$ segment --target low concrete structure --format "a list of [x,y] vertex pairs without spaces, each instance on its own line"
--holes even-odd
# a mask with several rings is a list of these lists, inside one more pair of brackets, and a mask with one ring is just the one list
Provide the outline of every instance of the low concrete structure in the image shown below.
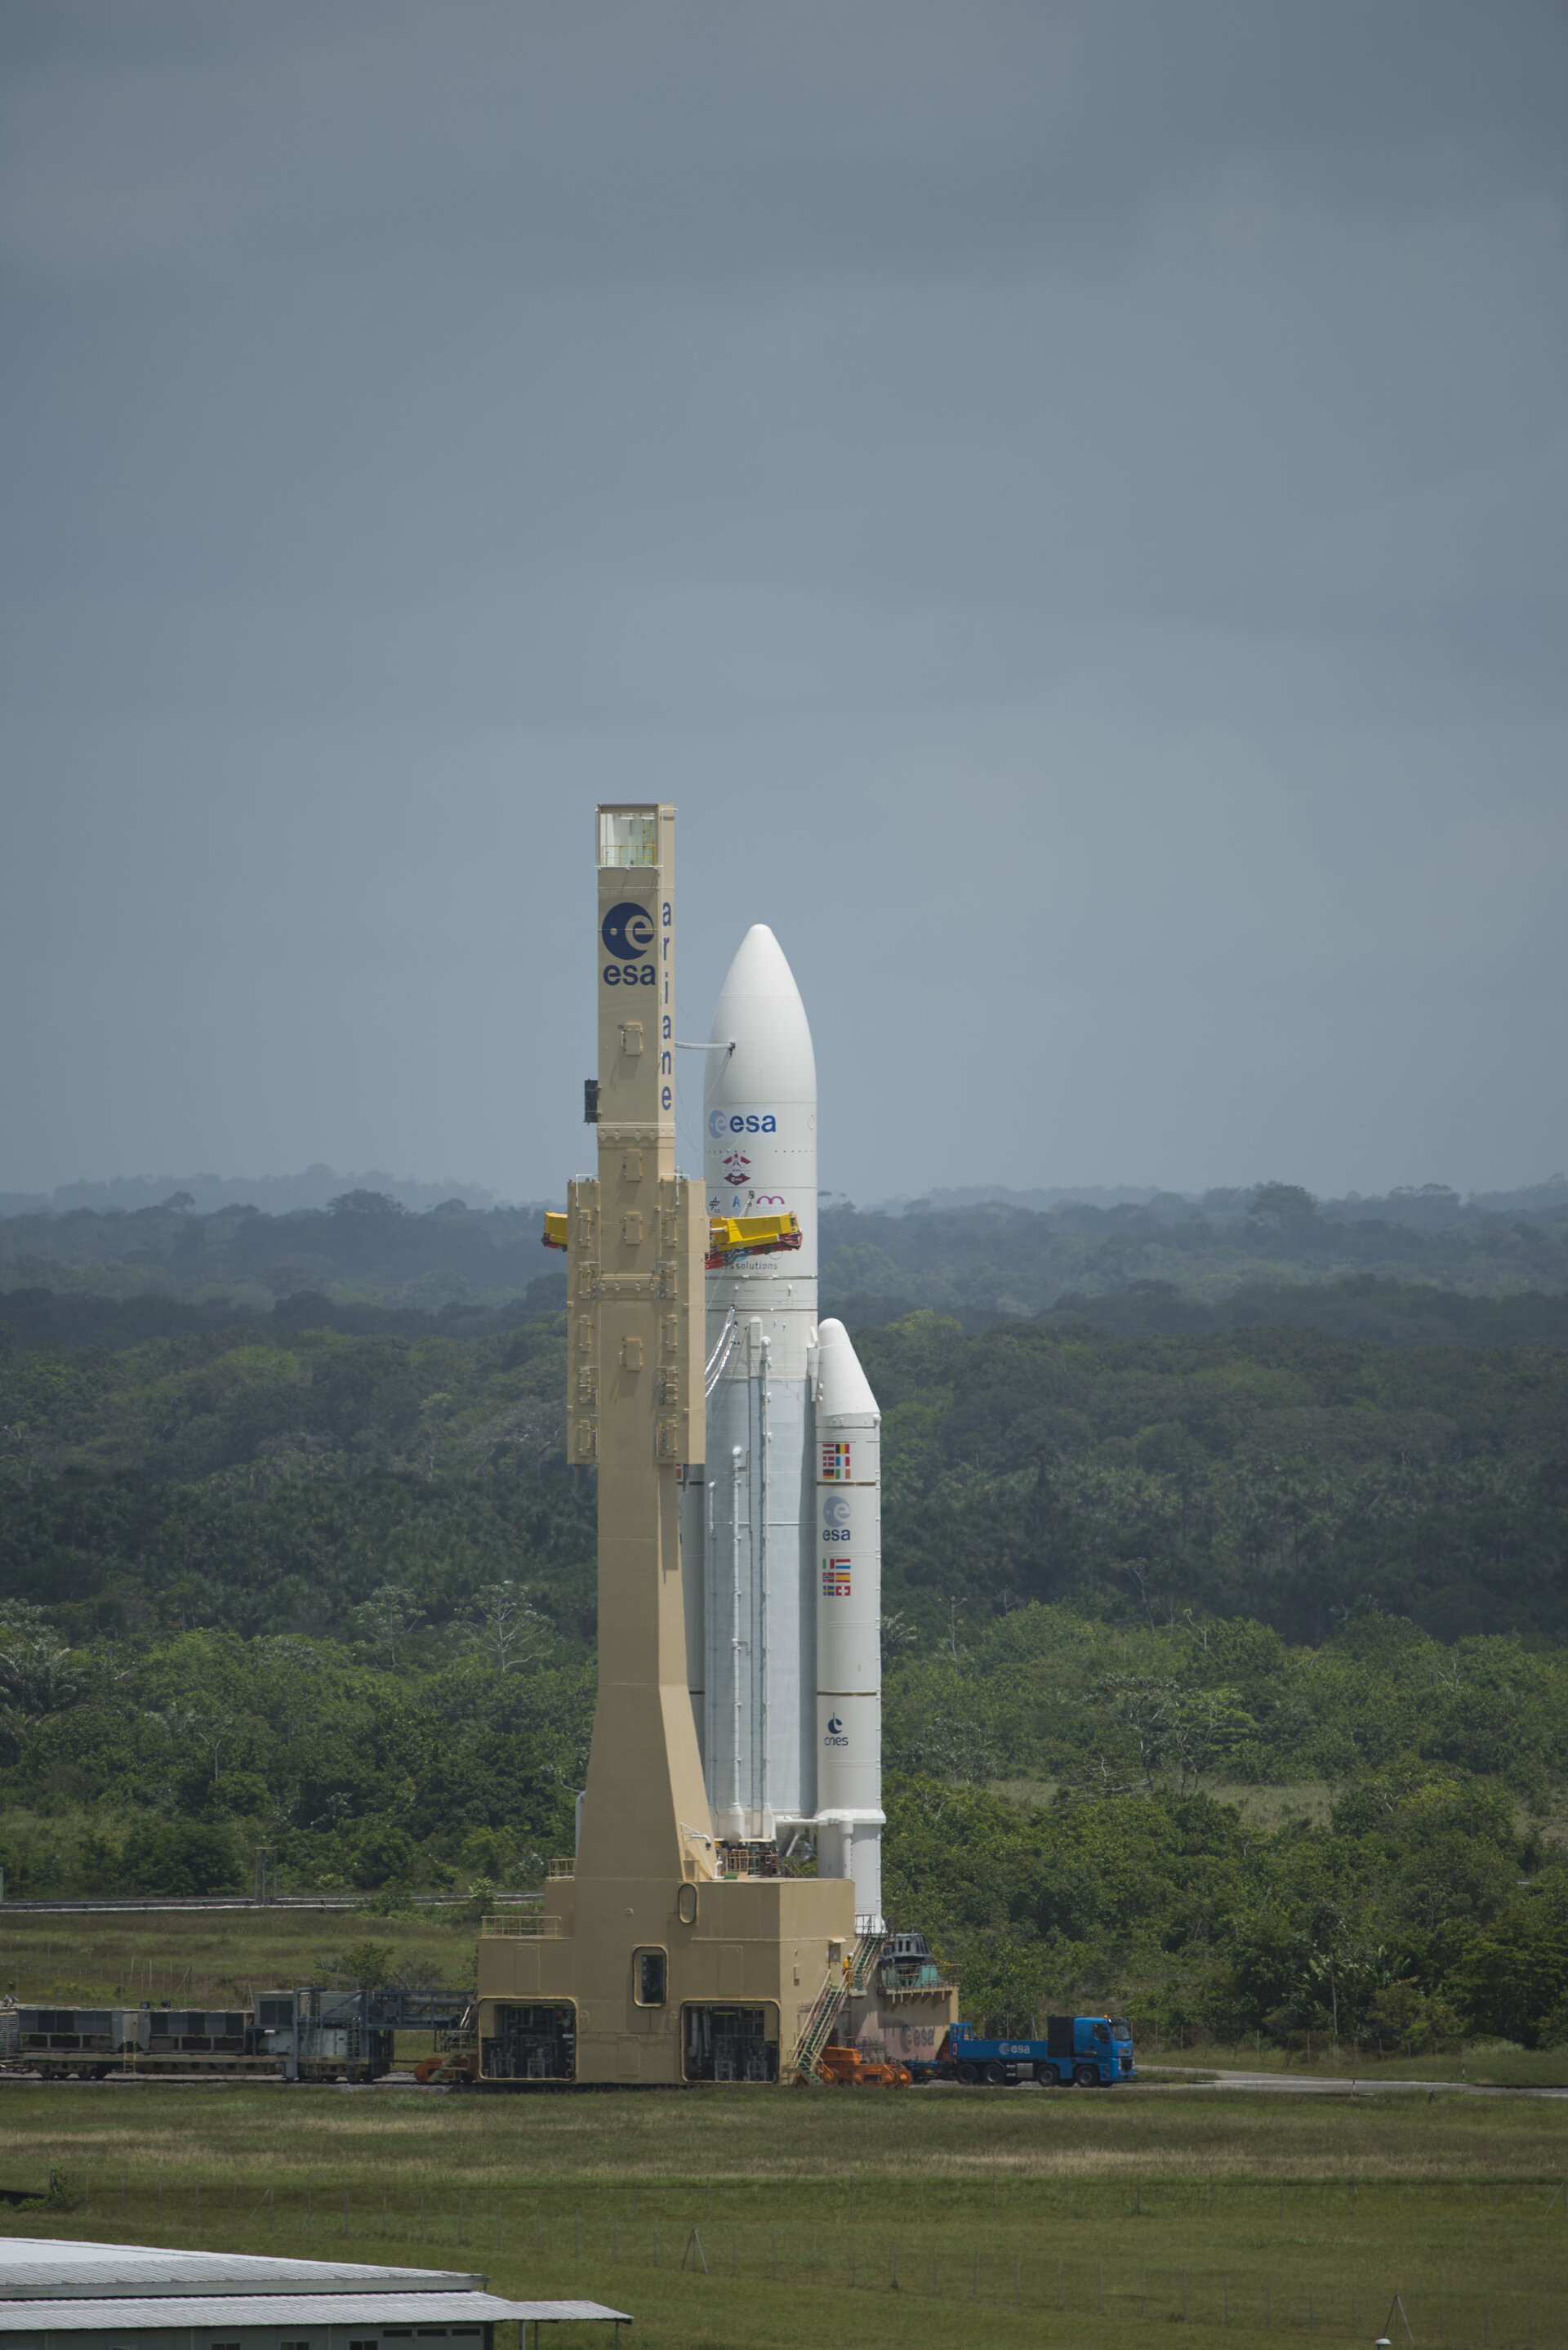
[[0,2350],[422,2350],[438,2341],[465,2345],[465,2350],[493,2350],[496,2324],[516,2323],[525,2342],[528,2323],[596,2322],[614,2324],[617,2342],[630,2315],[588,2301],[513,2301],[489,2293],[483,2274],[51,2240],[0,2239]]

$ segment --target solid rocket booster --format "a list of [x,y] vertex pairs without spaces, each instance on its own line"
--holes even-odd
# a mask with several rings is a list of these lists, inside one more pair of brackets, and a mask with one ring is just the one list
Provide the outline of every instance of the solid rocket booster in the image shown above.
[[857,1918],[881,1918],[880,1499],[879,1409],[844,1325],[832,1318],[820,1325],[815,1402],[816,1562],[816,1707],[818,1868],[820,1874],[855,1878]]
[[[707,1336],[711,1377],[706,1466],[688,1471],[681,1521],[690,1689],[716,1833],[723,1842],[766,1842],[804,1826],[817,1831],[819,1875],[856,1877],[857,1916],[879,1917],[879,1540],[877,1406],[846,1332],[830,1323],[817,1344],[816,1076],[809,1024],[790,968],[770,929],[759,924],[747,932],[722,987],[712,1026],[704,1100],[705,1196],[711,1215],[795,1214],[804,1237],[799,1251],[741,1259],[707,1277]],[[846,1547],[818,1537],[851,1531],[847,1584],[824,1565]],[[829,1442],[854,1472],[819,1482]]]

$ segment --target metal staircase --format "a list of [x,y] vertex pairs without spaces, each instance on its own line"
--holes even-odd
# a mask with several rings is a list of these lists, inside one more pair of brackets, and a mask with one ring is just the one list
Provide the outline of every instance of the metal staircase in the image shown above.
[[836,1976],[829,1977],[812,2009],[796,2050],[794,2070],[796,2080],[810,2082],[818,2078],[818,2062],[823,2050],[828,2045],[846,2000],[863,1991],[872,1969],[887,1938],[882,1932],[867,1932],[858,1935],[853,1954]]

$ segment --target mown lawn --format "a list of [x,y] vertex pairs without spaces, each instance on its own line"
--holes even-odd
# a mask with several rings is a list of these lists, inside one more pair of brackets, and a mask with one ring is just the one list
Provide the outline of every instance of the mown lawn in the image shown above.
[[505,2096],[256,2085],[28,2085],[0,2086],[0,2187],[45,2186],[53,2168],[65,2202],[5,2211],[5,2232],[127,2239],[480,2268],[511,2293],[589,2296],[632,2312],[643,2350],[793,2345],[833,2328],[870,2345],[1041,2342],[1105,2350],[1136,2328],[1178,2323],[1204,2343],[1324,2334],[1367,2342],[1388,2327],[1396,2291],[1416,2343],[1486,2350],[1550,2350],[1568,2341],[1568,2199],[1553,2193],[1568,2170],[1568,2099],[1403,2095],[1301,2099],[1201,2090],[808,2092],[740,2089]]

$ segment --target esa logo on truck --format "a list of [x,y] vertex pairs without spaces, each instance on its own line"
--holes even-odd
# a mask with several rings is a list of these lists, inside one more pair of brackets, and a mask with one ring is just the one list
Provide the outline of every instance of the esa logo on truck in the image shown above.
[[603,976],[607,984],[656,985],[657,964],[642,961],[654,948],[657,933],[653,919],[646,909],[633,901],[622,901],[609,908],[601,923],[601,937],[607,951],[617,960],[605,967]]

